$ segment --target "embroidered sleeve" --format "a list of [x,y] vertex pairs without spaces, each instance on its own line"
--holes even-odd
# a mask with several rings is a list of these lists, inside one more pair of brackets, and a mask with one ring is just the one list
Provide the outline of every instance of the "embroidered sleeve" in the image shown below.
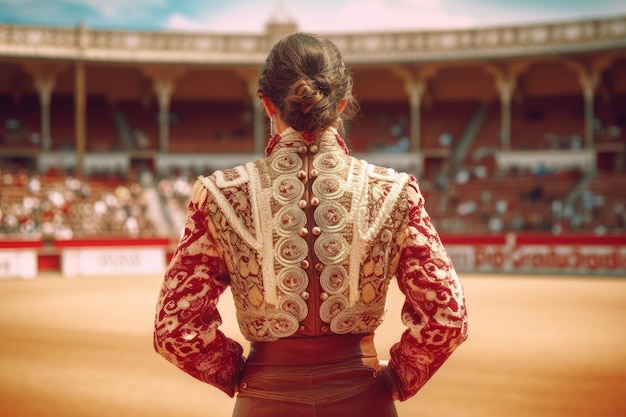
[[419,190],[416,180],[413,177],[408,187],[409,197],[409,219],[406,236],[402,249],[397,276],[400,290],[406,296],[402,311],[402,321],[407,327],[399,342],[392,346],[388,369],[399,399],[403,401],[414,395],[432,376],[467,337],[467,319],[463,289],[450,259],[424,207],[424,199]]
[[224,292],[229,282],[229,277],[219,249],[207,227],[208,217],[203,209],[208,192],[197,182],[188,210],[187,220],[184,233],[166,271],[157,305],[154,334],[154,347],[157,352],[180,369],[194,377],[218,388],[230,396],[234,396],[239,376],[244,363],[242,346],[235,341],[226,337],[218,328],[222,324],[220,315],[216,308],[219,296]]

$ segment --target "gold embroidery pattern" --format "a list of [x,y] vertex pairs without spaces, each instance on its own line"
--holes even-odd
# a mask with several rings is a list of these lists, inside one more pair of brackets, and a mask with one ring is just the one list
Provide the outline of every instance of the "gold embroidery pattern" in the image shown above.
[[[298,330],[300,321],[306,318],[309,312],[307,305],[300,295],[308,285],[309,279],[306,272],[298,266],[308,255],[309,249],[307,242],[298,232],[307,224],[306,213],[297,205],[305,192],[305,185],[294,173],[298,172],[303,167],[303,161],[295,152],[293,148],[281,146],[289,141],[280,142],[278,147],[268,159],[267,167],[271,168],[267,172],[271,180],[272,190],[270,208],[271,213],[262,213],[262,221],[268,221],[273,225],[272,232],[273,258],[272,269],[267,272],[276,276],[276,287],[277,307],[280,312],[287,314],[281,327],[274,326],[271,333],[277,337],[288,337]],[[267,280],[272,277],[263,277]]]
[[348,283],[347,271],[343,266],[339,265],[332,265],[325,268],[322,272],[320,276],[321,286],[330,294],[339,294],[343,292],[347,289]]
[[325,135],[321,137],[320,152],[313,161],[313,166],[319,173],[311,188],[314,196],[319,199],[319,204],[313,214],[315,222],[321,232],[315,241],[313,248],[318,259],[325,265],[320,277],[320,285],[324,292],[331,295],[319,306],[319,314],[322,321],[330,324],[331,331],[338,333],[346,333],[351,330],[351,326],[337,327],[337,319],[349,306],[348,286],[349,286],[348,272],[351,252],[353,217],[350,212],[352,195],[347,196],[348,187],[345,179],[350,171],[352,158],[340,153],[332,146],[333,139]]
[[[407,329],[398,342],[391,347],[388,368],[401,401],[415,394],[467,336],[467,317],[462,286],[442,243],[428,216],[416,179],[345,155],[334,131],[330,130],[308,149],[314,156],[313,145],[321,151],[311,159],[316,172],[303,170],[300,154],[306,154],[306,145],[296,131],[287,131],[270,156],[242,166],[201,177],[195,185],[184,234],[167,270],[158,303],[154,340],[156,350],[184,371],[233,395],[244,362],[242,346],[219,331],[221,319],[216,307],[219,297],[229,284],[235,301],[238,323],[245,338],[252,341],[270,341],[295,334],[300,328],[300,321],[309,321],[315,313],[328,324],[314,332],[361,333],[375,330],[385,316],[385,299],[389,281],[394,274],[405,297],[402,320]],[[300,178],[308,184],[322,179],[305,201],[296,183],[284,179],[286,175]],[[298,261],[312,251],[322,262],[313,265]],[[309,287],[326,292],[309,299]],[[307,224],[314,221],[316,225],[309,233]],[[309,280],[319,271],[319,282]]]
[[[368,187],[358,188],[368,190],[364,211],[365,215],[357,227],[362,230],[368,230],[373,238],[360,242],[359,256],[351,262],[360,262],[360,266],[357,270],[358,300],[354,305],[350,305],[348,292],[341,292],[342,304],[334,296],[322,303],[322,309],[329,309],[324,304],[328,303],[334,306],[335,313],[330,322],[330,328],[335,333],[357,333],[370,331],[376,328],[384,320],[387,288],[390,278],[394,274],[401,238],[393,240],[393,236],[402,236],[402,231],[405,225],[406,197],[403,193],[392,197],[392,187],[398,187],[398,177],[395,173],[369,166],[367,171],[375,175],[360,180],[368,182]],[[337,224],[336,216],[339,211],[335,210],[330,214],[320,215],[320,218],[330,219]],[[334,289],[322,278],[322,286],[329,294]],[[394,198],[394,204],[390,205],[384,203],[390,198]],[[336,282],[341,281],[335,276]],[[382,224],[378,224],[382,218]]]
[[[303,160],[298,154],[298,148],[305,145],[298,135],[287,134],[269,157],[247,165],[220,172],[217,177],[223,199],[208,198],[208,207],[220,242],[225,249],[226,264],[231,275],[231,281],[241,332],[250,340],[269,341],[296,333],[300,322],[310,313],[302,294],[309,284],[309,277],[301,265],[312,249],[324,267],[320,274],[319,285],[330,296],[322,301],[316,313],[336,333],[373,331],[384,318],[387,285],[396,267],[388,261],[397,258],[400,240],[393,237],[402,235],[407,204],[401,204],[400,191],[404,185],[395,171],[376,167],[339,152],[331,130],[319,139],[319,151],[311,163],[318,172],[311,186],[312,195],[320,200],[312,215],[320,231],[311,248],[299,232],[307,223],[306,212],[299,205],[305,191],[305,185],[295,174],[303,168]],[[260,234],[263,229],[270,240],[262,240],[272,246],[245,240]],[[248,236],[234,232],[239,221],[248,232]],[[254,212],[258,213],[259,224],[254,224]],[[252,190],[256,183],[262,189]]]

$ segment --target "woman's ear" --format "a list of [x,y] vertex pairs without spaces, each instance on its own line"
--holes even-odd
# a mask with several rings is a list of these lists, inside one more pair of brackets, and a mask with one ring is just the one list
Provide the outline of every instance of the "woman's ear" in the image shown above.
[[339,102],[338,109],[338,114],[341,114],[345,108],[345,107],[347,103],[347,99],[343,99]]
[[273,116],[277,113],[277,111],[276,107],[273,102],[268,98],[270,97],[262,96],[261,99],[263,105],[265,109],[267,116],[271,118]]

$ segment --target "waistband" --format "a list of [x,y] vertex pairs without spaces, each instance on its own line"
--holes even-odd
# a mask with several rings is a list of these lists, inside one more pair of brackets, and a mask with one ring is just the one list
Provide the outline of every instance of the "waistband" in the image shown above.
[[377,369],[377,354],[374,344],[374,333],[356,334],[302,337],[298,338],[286,338],[271,342],[251,342],[249,354],[246,360],[246,366],[251,365],[316,365],[360,360],[364,363],[370,364]]

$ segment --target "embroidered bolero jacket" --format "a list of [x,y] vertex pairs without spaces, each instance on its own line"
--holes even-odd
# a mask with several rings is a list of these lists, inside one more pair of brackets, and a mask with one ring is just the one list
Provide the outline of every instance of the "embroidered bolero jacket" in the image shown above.
[[239,327],[246,340],[269,342],[282,338],[372,332],[379,326],[385,315],[388,284],[395,276],[405,299],[401,318],[407,329],[392,348],[387,371],[402,401],[414,395],[466,337],[467,329],[463,290],[450,260],[424,208],[424,202],[415,177],[373,165],[349,155],[342,139],[332,127],[310,144],[297,132],[290,128],[271,139],[264,158],[198,179],[194,186],[184,233],[166,271],[157,306],[154,336],[155,349],[168,360],[189,374],[233,396],[244,361],[242,346],[220,332],[221,318],[216,308],[219,297],[229,285],[233,295]]

